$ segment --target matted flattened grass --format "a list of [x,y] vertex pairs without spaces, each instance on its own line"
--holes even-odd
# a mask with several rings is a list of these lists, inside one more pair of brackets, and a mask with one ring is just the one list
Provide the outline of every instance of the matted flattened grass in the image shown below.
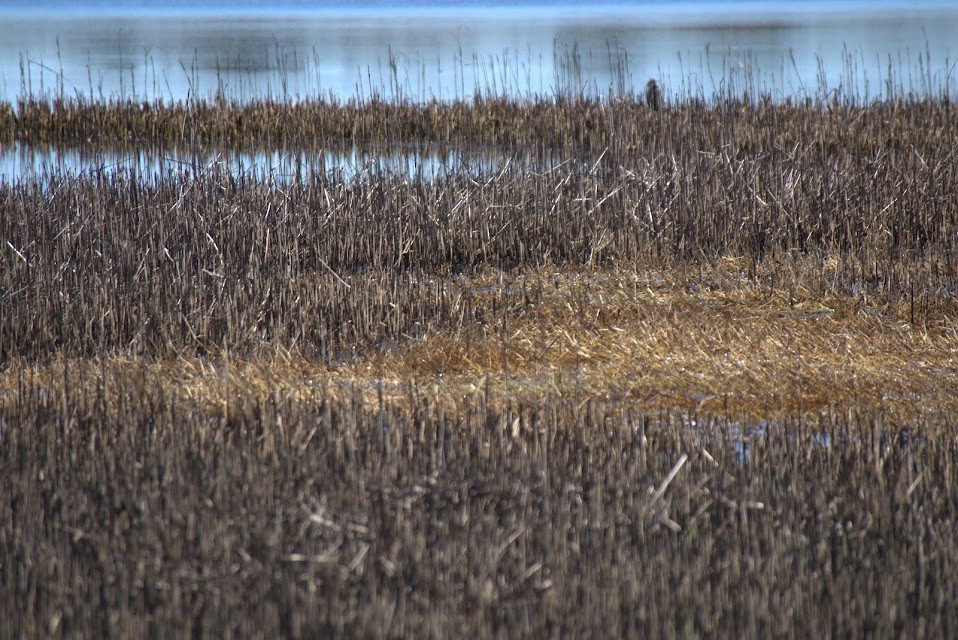
[[226,407],[232,394],[241,392],[266,400],[278,395],[302,403],[354,385],[369,402],[404,400],[403,382],[438,386],[447,394],[468,393],[491,379],[509,385],[515,396],[536,395],[544,390],[619,401],[648,410],[673,408],[767,419],[831,409],[843,410],[863,407],[892,414],[949,415],[958,410],[958,310],[952,304],[923,309],[917,318],[908,303],[870,305],[860,298],[832,295],[824,297],[802,288],[778,289],[746,276],[740,260],[727,259],[707,269],[658,271],[535,271],[446,277],[437,306],[458,310],[454,321],[440,322],[417,336],[403,335],[349,354],[337,362],[315,361],[287,351],[261,352],[257,357],[221,355],[142,360],[133,354],[25,365],[15,362],[4,367],[0,387],[11,398],[19,376],[28,375],[37,383],[56,389],[65,366],[80,380],[95,380],[105,370],[145,373],[177,397],[211,407]]

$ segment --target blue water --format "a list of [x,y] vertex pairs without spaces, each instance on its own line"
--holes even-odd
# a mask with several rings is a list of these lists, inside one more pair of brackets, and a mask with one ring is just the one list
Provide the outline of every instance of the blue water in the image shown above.
[[[93,144],[74,147],[38,146],[15,142],[6,146],[0,145],[0,183],[13,183],[19,181],[44,183],[64,176],[105,175],[135,176],[140,184],[154,184],[171,179],[187,179],[205,176],[221,176],[284,184],[316,174],[347,181],[386,176],[428,180],[451,176],[468,176],[479,180],[513,171],[548,171],[582,161],[568,156],[512,152],[507,155],[494,149],[462,149],[437,144],[413,145],[401,148],[379,148],[367,145],[360,147],[335,144],[262,151],[241,148],[212,150],[206,149],[170,148],[142,145],[123,149],[101,148]],[[594,166],[594,159],[586,164]]]
[[413,100],[468,98],[477,93],[525,97],[577,92],[599,96],[628,93],[654,76],[665,86],[667,96],[711,97],[717,93],[745,90],[777,99],[815,97],[838,90],[869,100],[899,93],[953,93],[958,46],[958,3],[849,2],[623,2],[598,5],[578,1],[509,3],[501,0],[396,3],[379,0],[308,2],[304,0],[209,2],[135,0],[127,3],[38,0],[29,4],[1,0],[0,5],[0,99],[12,101],[25,94],[177,100],[218,95],[243,101],[265,97],[299,99],[321,96],[343,100],[374,95]]
[[411,8],[500,10],[520,7],[553,10],[557,8],[571,8],[584,13],[597,6],[626,9],[674,8],[692,5],[701,8],[717,6],[746,8],[760,12],[779,10],[804,11],[830,7],[852,7],[859,11],[879,11],[889,8],[905,12],[920,7],[948,8],[955,4],[944,0],[919,2],[902,2],[898,0],[842,0],[838,2],[819,0],[795,0],[791,2],[773,2],[757,0],[717,0],[692,2],[680,0],[600,0],[596,3],[579,0],[404,0],[400,2],[393,0],[185,0],[129,0],[119,3],[114,0],[38,0],[28,3],[17,0],[1,0],[0,11],[12,11],[140,13],[147,11],[170,13],[183,13],[235,11],[249,11],[264,15],[284,11],[301,12],[384,9],[404,11]]

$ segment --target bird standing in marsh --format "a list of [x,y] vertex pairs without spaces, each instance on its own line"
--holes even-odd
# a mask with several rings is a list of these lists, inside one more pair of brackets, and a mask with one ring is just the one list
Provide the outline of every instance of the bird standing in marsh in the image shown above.
[[660,110],[661,106],[661,94],[660,89],[655,79],[651,79],[646,83],[645,96],[645,100],[647,105],[651,110],[656,111]]

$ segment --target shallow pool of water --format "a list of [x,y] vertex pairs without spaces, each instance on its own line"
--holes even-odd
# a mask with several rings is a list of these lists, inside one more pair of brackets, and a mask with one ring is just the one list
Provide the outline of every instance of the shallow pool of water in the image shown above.
[[284,183],[297,179],[306,179],[312,174],[325,174],[344,180],[386,175],[406,179],[433,179],[445,176],[469,177],[479,179],[508,171],[546,171],[568,160],[557,156],[528,153],[505,154],[499,151],[478,149],[466,153],[461,148],[445,145],[411,145],[406,148],[381,149],[374,147],[320,147],[313,149],[240,150],[232,149],[190,149],[144,146],[126,149],[100,149],[92,146],[66,147],[45,145],[35,146],[17,142],[0,146],[0,182],[45,181],[53,177],[76,177],[86,174],[135,175],[138,181],[155,182],[173,177],[192,178],[213,172],[256,180]]

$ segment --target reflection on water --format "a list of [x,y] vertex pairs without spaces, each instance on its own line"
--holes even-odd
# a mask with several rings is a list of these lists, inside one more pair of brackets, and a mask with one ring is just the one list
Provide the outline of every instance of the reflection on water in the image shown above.
[[333,96],[343,100],[373,94],[417,100],[469,97],[477,91],[511,95],[551,95],[558,91],[582,91],[600,95],[642,86],[650,76],[663,80],[668,93],[710,96],[747,76],[751,89],[777,97],[815,95],[821,81],[871,97],[884,95],[889,67],[899,79],[902,91],[927,91],[928,78],[917,76],[919,62],[936,74],[932,83],[942,88],[951,77],[950,61],[958,56],[958,5],[941,4],[918,7],[902,3],[857,4],[851,3],[756,3],[699,1],[691,3],[621,4],[596,8],[587,3],[566,3],[555,6],[441,9],[409,8],[306,11],[300,8],[262,9],[256,14],[223,8],[205,13],[180,9],[180,13],[114,14],[0,13],[0,99],[12,101],[23,92],[175,100],[219,94],[240,99]]
[[511,171],[543,171],[551,169],[562,161],[547,154],[513,153],[507,155],[500,151],[476,149],[468,152],[446,145],[411,145],[405,148],[386,149],[371,147],[259,150],[193,150],[172,148],[142,147],[119,150],[79,147],[34,146],[16,143],[0,147],[0,183],[46,181],[53,177],[74,177],[94,173],[125,176],[134,175],[138,181],[153,182],[173,178],[187,179],[213,173],[254,180],[281,183],[306,179],[315,174],[323,174],[341,180],[349,180],[380,176],[428,180],[445,176],[457,176],[478,179]]

